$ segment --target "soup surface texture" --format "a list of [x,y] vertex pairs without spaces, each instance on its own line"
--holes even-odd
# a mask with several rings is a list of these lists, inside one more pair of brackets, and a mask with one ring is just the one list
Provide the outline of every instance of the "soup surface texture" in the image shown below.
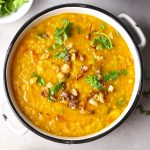
[[11,84],[16,101],[24,115],[34,124],[45,131],[52,134],[61,136],[74,137],[88,135],[101,130],[109,125],[118,118],[125,109],[130,100],[134,85],[134,61],[129,49],[125,42],[118,32],[113,27],[99,19],[89,15],[68,13],[70,14],[61,14],[46,19],[35,26],[27,32],[16,49],[11,67]]

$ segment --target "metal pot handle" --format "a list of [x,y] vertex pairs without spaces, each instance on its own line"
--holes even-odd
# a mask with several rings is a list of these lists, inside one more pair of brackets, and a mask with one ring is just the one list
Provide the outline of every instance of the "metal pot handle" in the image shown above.
[[146,43],[146,38],[142,30],[141,29],[133,19],[129,16],[126,14],[122,13],[118,15],[118,18],[122,20],[125,19],[131,26],[134,30],[138,36],[140,41],[139,45],[138,43],[139,48],[143,49],[145,47]]
[[10,129],[10,130],[16,134],[17,135],[23,135],[24,134],[29,130],[26,128],[19,122],[20,125],[18,126],[21,126],[21,129],[18,129],[14,127],[14,124],[13,126],[9,119],[7,115],[3,112],[6,112],[4,111],[7,104],[8,105],[7,101],[5,101],[0,105],[1,109],[1,114],[6,124]]

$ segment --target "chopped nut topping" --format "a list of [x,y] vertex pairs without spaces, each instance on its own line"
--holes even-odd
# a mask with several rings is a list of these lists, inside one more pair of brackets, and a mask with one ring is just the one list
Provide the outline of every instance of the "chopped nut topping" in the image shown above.
[[89,101],[90,104],[96,106],[98,106],[98,102],[96,101],[95,101],[92,97]]
[[69,102],[68,106],[69,104],[69,108],[70,107],[73,109],[71,110],[75,110],[77,106],[77,103],[75,99],[73,99]]
[[66,74],[70,72],[71,70],[70,66],[68,64],[64,64],[61,68],[61,71]]
[[78,93],[76,89],[72,89],[71,92],[73,95],[74,96],[78,96]]
[[113,92],[114,91],[114,87],[111,85],[109,85],[108,90],[108,92]]
[[48,96],[48,88],[47,90],[44,86],[41,90],[41,96],[46,97]]
[[46,86],[48,88],[50,88],[54,85],[50,82],[48,82]]
[[71,60],[74,61],[76,60],[76,54],[74,52],[71,56]]
[[42,55],[41,55],[40,59],[45,59],[49,58],[49,54],[47,53]]
[[77,51],[76,49],[72,49],[68,52],[71,54],[75,53],[76,55]]
[[86,36],[86,37],[89,41],[91,38],[91,33],[88,33]]
[[59,82],[64,82],[65,80],[65,75],[61,72],[60,71],[57,75]]
[[80,113],[82,114],[85,114],[85,111],[83,107],[80,109]]
[[32,85],[36,83],[37,79],[36,77],[30,79],[30,84]]
[[61,100],[64,101],[69,100],[69,96],[70,97],[68,93],[64,91],[61,93]]
[[102,78],[103,77],[99,74],[97,74],[98,80],[101,80]]
[[81,71],[82,72],[87,72],[89,69],[89,67],[85,65],[83,65],[83,67],[82,65],[80,69]]
[[102,56],[97,56],[95,52],[93,52],[93,55],[96,60],[99,61],[103,60],[105,58]]
[[61,70],[60,69],[59,66],[54,64],[53,67],[53,68],[56,74],[57,73]]
[[99,94],[95,94],[93,98],[95,99],[93,100],[100,101],[98,102],[104,103],[104,94],[101,92],[97,93]]
[[83,74],[78,74],[77,73],[76,80],[78,80],[83,77]]
[[80,54],[79,55],[79,59],[80,61],[84,61],[85,57],[84,55]]
[[68,43],[70,44],[66,45],[66,47],[69,51],[73,46],[73,43]]

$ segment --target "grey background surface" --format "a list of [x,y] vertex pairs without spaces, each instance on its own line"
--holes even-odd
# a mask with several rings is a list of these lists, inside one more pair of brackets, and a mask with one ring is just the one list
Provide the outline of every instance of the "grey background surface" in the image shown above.
[[[65,150],[85,150],[83,149],[90,150],[130,150],[128,149],[137,150],[150,150],[150,116],[141,115],[138,110],[135,110],[127,120],[118,128],[114,131],[108,135],[98,140],[89,143],[76,145],[67,145],[55,143],[44,139],[30,132],[30,131],[26,134],[22,136],[18,136],[11,132],[4,122],[2,117],[0,115],[0,150],[52,150],[50,149],[56,150],[60,149]],[[17,21],[13,23],[4,25],[0,25],[0,86],[0,91],[1,95],[0,98],[0,102],[6,99],[4,94],[3,87],[2,82],[3,84],[2,72],[3,74],[3,64],[5,55],[9,44],[13,37],[17,31],[24,23],[26,21],[32,16],[37,13],[47,8],[58,4],[76,2],[85,3],[97,6],[102,8],[108,11],[117,16],[119,14],[124,12],[136,20],[136,21],[143,30],[147,38],[147,46],[141,51],[144,63],[144,69],[146,73],[150,76],[150,71],[149,67],[150,61],[149,55],[150,57],[150,0],[34,0],[32,7],[28,13],[24,17]],[[140,99],[140,103],[142,103],[146,109],[150,109],[150,99],[146,99],[142,97]],[[150,81],[145,80],[143,90],[146,90],[150,88]]]

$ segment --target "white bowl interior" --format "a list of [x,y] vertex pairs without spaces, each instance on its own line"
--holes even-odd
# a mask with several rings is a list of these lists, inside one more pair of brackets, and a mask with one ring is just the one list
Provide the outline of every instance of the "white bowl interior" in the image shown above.
[[[115,20],[109,16],[103,13],[93,9],[77,7],[66,7],[64,8],[60,8],[49,12],[36,19],[26,27],[22,33],[19,36],[13,47],[12,51],[11,51],[9,59],[7,65],[7,73],[6,71],[7,82],[9,93],[12,100],[12,102],[16,109],[22,117],[27,123],[38,131],[46,135],[54,137],[58,139],[73,140],[81,140],[93,137],[103,133],[114,127],[117,123],[118,124],[127,113],[133,104],[135,100],[137,93],[141,83],[140,84],[141,78],[141,71],[139,55],[138,55],[136,47],[134,43],[129,35],[123,27]],[[18,107],[14,99],[14,98],[10,84],[10,75],[11,75],[10,71],[10,67],[14,51],[16,47],[22,38],[30,28],[32,28],[34,25],[48,17],[50,17],[62,13],[77,13],[86,14],[97,17],[98,18],[104,21],[114,27],[121,35],[124,39],[128,46],[134,58],[135,74],[135,82],[133,92],[130,100],[129,103],[126,108],[123,112],[115,121],[105,128],[101,130],[100,131],[86,136],[76,137],[63,137],[50,134],[42,130],[37,127],[26,118],[22,113]]]
[[16,12],[12,12],[10,15],[6,16],[0,17],[0,24],[3,24],[12,22],[17,20],[26,14],[27,12],[30,8],[33,2],[33,0],[29,0],[29,1],[21,6]]

